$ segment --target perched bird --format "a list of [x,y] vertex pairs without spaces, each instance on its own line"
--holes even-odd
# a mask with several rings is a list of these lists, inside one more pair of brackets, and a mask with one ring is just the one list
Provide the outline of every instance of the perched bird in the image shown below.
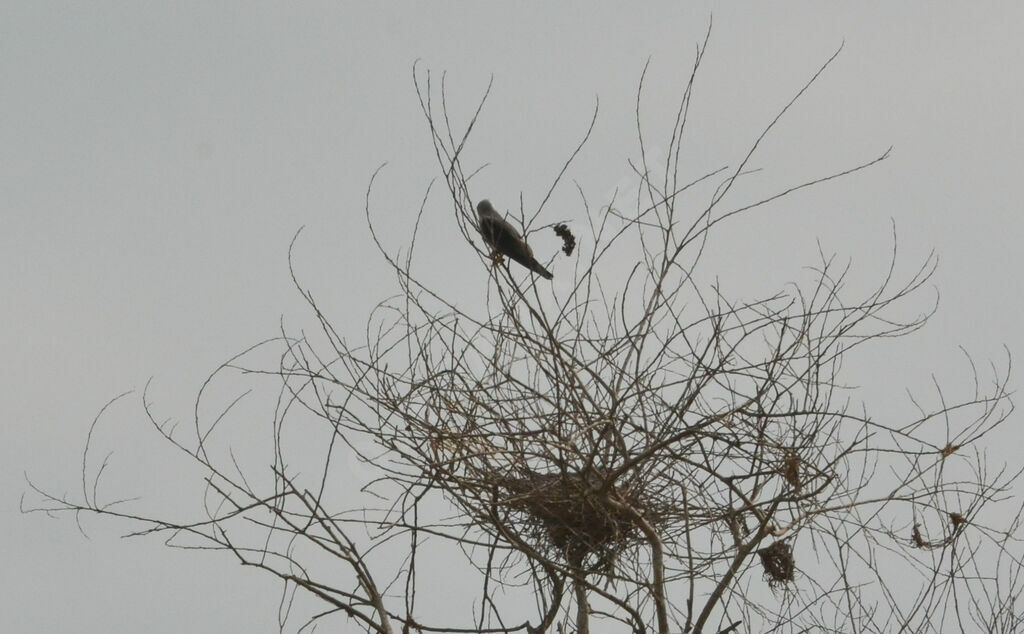
[[477,206],[480,232],[493,253],[499,253],[508,257],[534,272],[549,280],[554,276],[536,260],[530,247],[511,224],[506,221],[494,208],[488,200],[481,200]]

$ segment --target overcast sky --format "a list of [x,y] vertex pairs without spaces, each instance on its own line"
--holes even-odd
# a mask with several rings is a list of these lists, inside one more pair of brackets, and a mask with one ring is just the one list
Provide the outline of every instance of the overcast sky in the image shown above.
[[[711,257],[737,292],[767,295],[814,262],[818,244],[851,260],[866,280],[883,268],[895,223],[906,273],[935,249],[940,310],[926,330],[862,359],[879,383],[926,386],[933,372],[952,383],[967,381],[957,347],[964,346],[980,360],[1002,360],[1002,345],[1021,357],[1024,130],[1022,126],[1024,5],[1014,3],[754,3],[732,7],[685,3],[651,5],[411,3],[244,3],[80,3],[0,2],[0,466],[1,630],[13,632],[276,632],[279,586],[265,575],[241,568],[228,557],[168,550],[156,539],[122,540],[126,526],[85,518],[86,540],[72,521],[18,513],[26,475],[52,490],[74,492],[80,481],[81,450],[89,423],[107,400],[154,377],[154,397],[165,416],[188,421],[195,392],[214,366],[304,313],[286,268],[287,243],[301,225],[296,270],[335,316],[337,330],[358,336],[371,306],[395,290],[364,226],[363,201],[372,170],[385,161],[376,197],[391,248],[399,248],[436,167],[412,83],[412,63],[447,76],[449,102],[458,116],[469,113],[493,74],[495,86],[465,160],[490,167],[474,183],[501,209],[536,204],[586,127],[597,96],[602,104],[594,136],[572,174],[598,204],[631,179],[626,159],[637,156],[633,110],[639,73],[651,58],[645,109],[652,128],[664,129],[713,9],[715,29],[696,90],[688,161],[695,166],[736,165],[748,145],[809,76],[845,41],[843,53],[754,158],[761,184],[784,185],[863,162],[893,146],[891,158],[871,170],[792,198],[737,226]],[[114,407],[103,440],[114,453],[111,481],[151,464],[150,479],[121,480],[126,495],[142,494],[174,477],[175,466],[143,427],[137,396]],[[474,253],[458,241],[448,205],[437,195],[428,206],[424,239],[444,246],[429,263],[469,296],[487,282]],[[571,186],[556,194],[553,215],[571,221],[583,219]],[[1022,438],[1011,435],[992,440],[1008,448]],[[557,249],[554,237],[534,249]]]

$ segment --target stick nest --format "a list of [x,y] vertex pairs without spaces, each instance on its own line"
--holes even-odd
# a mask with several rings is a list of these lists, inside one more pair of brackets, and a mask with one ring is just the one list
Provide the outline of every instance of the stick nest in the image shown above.
[[659,515],[656,504],[638,494],[639,487],[619,486],[607,483],[605,476],[596,470],[592,469],[583,473],[547,473],[527,472],[507,477],[498,477],[494,480],[504,494],[498,501],[498,505],[515,514],[520,532],[550,554],[562,554],[570,565],[593,572],[610,572],[622,550],[642,539],[641,522],[646,521],[656,525]]

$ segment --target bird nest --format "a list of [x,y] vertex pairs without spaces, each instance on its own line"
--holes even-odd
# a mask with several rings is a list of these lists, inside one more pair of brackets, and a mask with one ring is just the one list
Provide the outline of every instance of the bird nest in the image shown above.
[[773,590],[783,587],[794,580],[795,562],[791,547],[783,541],[779,541],[758,551],[764,571],[764,577]]
[[638,487],[607,485],[604,475],[592,469],[584,473],[540,473],[532,472],[496,478],[496,482],[505,494],[498,504],[516,514],[521,533],[539,545],[547,554],[564,556],[570,565],[593,572],[610,572],[619,554],[642,536],[640,525],[642,521],[656,521],[657,513],[654,504],[637,493]]

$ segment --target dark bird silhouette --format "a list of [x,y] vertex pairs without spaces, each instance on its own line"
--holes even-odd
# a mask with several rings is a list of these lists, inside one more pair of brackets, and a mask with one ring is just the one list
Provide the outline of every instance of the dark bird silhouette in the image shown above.
[[552,279],[553,275],[536,260],[530,247],[511,224],[506,221],[494,208],[488,200],[481,200],[477,206],[480,232],[493,253],[499,253],[515,261],[546,279]]

